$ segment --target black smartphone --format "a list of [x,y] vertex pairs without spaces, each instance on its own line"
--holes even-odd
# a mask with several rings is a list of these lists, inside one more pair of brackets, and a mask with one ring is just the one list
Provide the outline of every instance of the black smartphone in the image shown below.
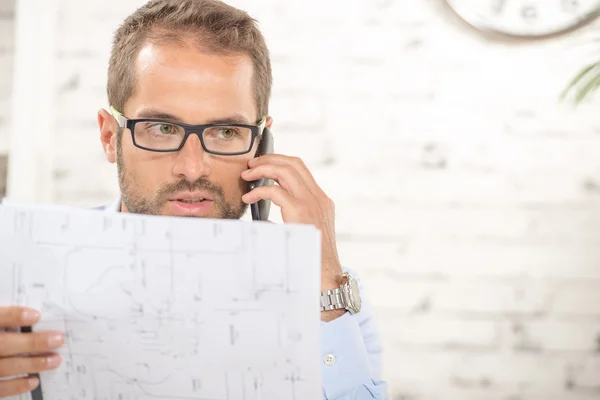
[[[37,387],[31,392],[31,399],[34,400],[42,400],[44,399],[42,389],[42,385],[39,373],[35,373],[30,375],[31,376],[37,378],[39,383]],[[21,333],[33,333],[32,328],[31,326],[27,326],[25,327],[21,327],[20,330]]]
[[[268,219],[271,203],[271,201],[265,200],[259,200],[259,201],[250,205],[252,217],[253,220],[262,221],[267,221]],[[259,157],[259,156],[273,153],[274,149],[273,137],[269,129],[270,128],[264,128],[258,148],[255,157]],[[249,182],[249,191],[250,191],[257,187],[271,185],[275,182],[271,179],[262,178],[259,180]]]

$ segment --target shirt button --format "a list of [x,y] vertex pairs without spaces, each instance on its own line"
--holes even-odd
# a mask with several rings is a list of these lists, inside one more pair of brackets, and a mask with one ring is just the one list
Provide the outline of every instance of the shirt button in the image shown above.
[[334,365],[336,361],[336,357],[332,354],[327,354],[324,358],[324,363],[328,366],[332,366]]

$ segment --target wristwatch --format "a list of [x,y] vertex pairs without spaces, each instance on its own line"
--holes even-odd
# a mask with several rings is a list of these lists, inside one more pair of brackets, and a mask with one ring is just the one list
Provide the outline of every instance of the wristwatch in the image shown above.
[[341,309],[346,309],[352,314],[356,314],[360,312],[361,306],[361,300],[358,285],[353,276],[348,273],[344,273],[341,286],[335,289],[329,290],[325,292],[321,292],[321,311],[327,311]]

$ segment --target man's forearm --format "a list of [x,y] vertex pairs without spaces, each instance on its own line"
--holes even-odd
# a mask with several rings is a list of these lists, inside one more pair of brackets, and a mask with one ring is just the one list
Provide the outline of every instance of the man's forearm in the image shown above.
[[337,310],[325,311],[321,312],[321,321],[326,322],[330,322],[344,315],[346,311],[345,309],[340,309],[342,310]]

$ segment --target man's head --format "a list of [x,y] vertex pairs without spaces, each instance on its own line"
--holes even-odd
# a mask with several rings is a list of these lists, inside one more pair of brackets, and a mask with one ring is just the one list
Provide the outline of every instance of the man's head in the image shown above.
[[[115,35],[109,66],[107,91],[110,104],[128,119],[154,118],[190,125],[203,125],[215,123],[231,123],[257,125],[260,119],[267,116],[271,85],[271,67],[265,42],[253,19],[244,12],[216,0],[153,0],[128,17]],[[246,154],[229,156],[211,154],[205,151],[198,135],[191,134],[178,152],[152,152],[135,146],[131,130],[119,129],[115,120],[107,111],[101,110],[98,117],[104,149],[108,160],[117,163],[124,211],[152,214],[198,216],[222,218],[239,218],[246,211],[240,197],[247,191],[247,183],[239,176],[254,155],[258,140],[253,141],[252,149]],[[154,133],[169,134],[174,130],[170,125],[152,126]]]

